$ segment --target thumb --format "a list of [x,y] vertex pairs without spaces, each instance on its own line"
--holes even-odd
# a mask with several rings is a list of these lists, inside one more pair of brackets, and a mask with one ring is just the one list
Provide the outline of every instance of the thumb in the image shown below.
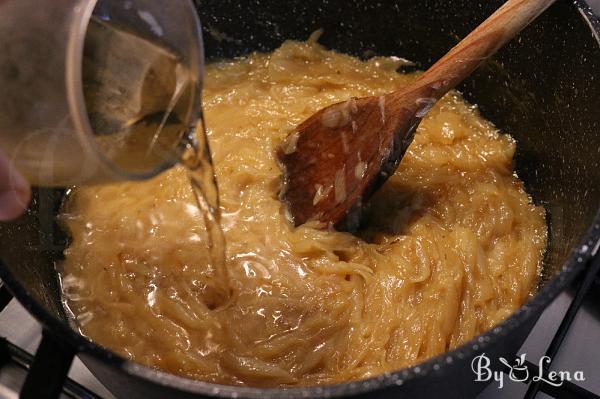
[[31,194],[31,189],[29,184],[25,179],[8,161],[0,150],[0,221],[7,221],[15,218],[22,214],[29,202]]

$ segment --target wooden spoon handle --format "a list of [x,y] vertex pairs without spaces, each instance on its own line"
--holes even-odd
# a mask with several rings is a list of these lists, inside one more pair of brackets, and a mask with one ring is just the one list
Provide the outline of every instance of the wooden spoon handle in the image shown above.
[[504,5],[488,18],[415,81],[413,86],[428,86],[430,89],[428,94],[432,97],[438,99],[468,76],[482,63],[508,42],[552,4],[556,0],[508,0]]

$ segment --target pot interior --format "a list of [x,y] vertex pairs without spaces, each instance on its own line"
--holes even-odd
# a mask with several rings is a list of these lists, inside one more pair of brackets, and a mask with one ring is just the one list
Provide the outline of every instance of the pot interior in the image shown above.
[[[470,102],[478,105],[483,115],[504,131],[510,132],[517,141],[516,170],[536,204],[545,206],[549,228],[549,244],[545,259],[540,289],[561,273],[572,249],[582,242],[594,222],[600,202],[600,112],[600,85],[595,81],[600,75],[600,46],[574,4],[558,1],[552,8],[478,71],[459,88]],[[251,0],[244,3],[228,0],[197,0],[196,5],[203,24],[207,60],[244,55],[254,50],[271,51],[288,39],[305,40],[315,29],[325,29],[320,42],[329,48],[362,57],[373,55],[396,55],[417,62],[418,69],[425,69],[499,6],[502,1],[440,0],[403,0],[374,2],[367,0],[297,0],[284,2],[272,0]],[[0,224],[0,256],[4,264],[3,275],[13,290],[24,289],[32,299],[27,305],[66,324],[66,316],[61,304],[54,264],[61,256],[68,239],[54,220],[65,190],[35,189],[34,199],[26,215],[13,222]]]

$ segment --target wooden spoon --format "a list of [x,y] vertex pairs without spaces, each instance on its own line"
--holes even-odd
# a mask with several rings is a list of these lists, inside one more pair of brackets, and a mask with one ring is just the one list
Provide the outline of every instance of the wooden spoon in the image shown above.
[[362,203],[394,172],[411,141],[420,121],[440,98],[467,77],[481,64],[549,7],[556,0],[509,0],[499,9],[410,85],[386,95],[376,97],[354,98],[322,109],[300,124],[277,151],[277,156],[283,171],[284,182],[280,197],[287,206],[294,225],[298,226],[310,220],[317,220],[327,224],[339,224],[354,209],[360,209]]

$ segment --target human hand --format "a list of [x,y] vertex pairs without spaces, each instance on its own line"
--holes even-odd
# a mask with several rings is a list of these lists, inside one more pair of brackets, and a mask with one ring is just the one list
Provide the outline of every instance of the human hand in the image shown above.
[[31,189],[29,184],[21,174],[9,163],[4,154],[0,150],[0,221],[7,221],[16,218],[26,209],[30,199],[31,193]]

